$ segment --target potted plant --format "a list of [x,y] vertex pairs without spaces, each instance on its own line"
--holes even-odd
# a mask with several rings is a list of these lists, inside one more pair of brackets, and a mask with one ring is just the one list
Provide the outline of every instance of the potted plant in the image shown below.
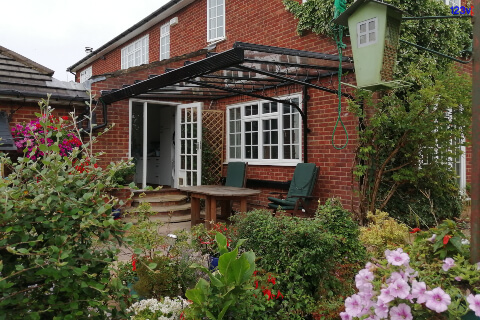
[[227,241],[227,247],[231,246],[231,238],[230,236],[234,229],[228,226],[224,223],[214,223],[209,231],[206,229],[204,224],[200,224],[195,226],[191,228],[192,242],[193,247],[204,255],[207,255],[210,262],[210,268],[211,270],[215,269],[218,265],[219,251],[218,243],[214,240],[217,233],[221,233],[226,237]]

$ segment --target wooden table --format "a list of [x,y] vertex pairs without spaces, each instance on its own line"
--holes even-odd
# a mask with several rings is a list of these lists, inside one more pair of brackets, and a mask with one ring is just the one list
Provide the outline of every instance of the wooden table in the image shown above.
[[[249,189],[247,188],[229,187],[220,185],[202,185],[198,186],[180,187],[179,189],[188,193],[191,198],[191,225],[193,226],[200,222],[200,199],[205,199],[205,227],[210,230],[211,222],[216,223],[217,219],[216,212],[218,200],[239,201],[240,203],[240,212],[247,212],[247,197],[254,195],[259,194],[260,190]],[[222,212],[222,215],[227,215],[227,212]]]

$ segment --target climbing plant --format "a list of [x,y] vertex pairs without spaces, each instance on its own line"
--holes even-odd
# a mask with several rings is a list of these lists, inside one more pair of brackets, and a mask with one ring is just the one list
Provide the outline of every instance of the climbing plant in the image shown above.
[[[472,43],[472,25],[470,19],[437,19],[435,20],[403,20],[401,28],[401,39],[438,51],[451,56],[462,56],[462,51],[470,47]],[[304,4],[294,0],[283,0],[286,9],[298,19],[297,32],[302,35],[309,30],[317,34],[333,37],[334,0],[307,0]],[[424,16],[448,16],[452,14],[449,7],[439,0],[384,0],[383,2],[388,3],[402,10],[405,16],[419,17]],[[424,59],[446,70],[449,61],[427,52],[416,48],[407,44],[401,43],[398,51],[397,76],[405,75],[408,71],[410,64]],[[355,0],[344,0],[349,7]]]
[[[404,43],[399,44],[395,78],[410,83],[408,87],[381,93],[358,92],[350,108],[359,118],[360,126],[354,173],[359,182],[359,193],[360,199],[359,218],[363,219],[368,211],[374,212],[376,208],[394,212],[396,217],[410,224],[433,224],[439,219],[458,214],[460,210],[460,195],[456,181],[456,174],[452,166],[452,159],[458,159],[460,152],[459,145],[464,145],[463,138],[468,140],[471,117],[471,83],[468,77],[461,76],[457,65],[446,59]],[[470,19],[402,20],[400,39],[455,57],[461,57],[472,42],[472,25]],[[308,30],[334,38],[333,17],[335,8],[341,2],[351,5],[354,0],[309,0],[303,3],[293,0],[284,0],[285,7],[298,19],[297,31],[301,34]],[[384,0],[405,12],[403,16],[451,16],[450,8],[439,0]],[[348,49],[348,34],[344,39]],[[423,203],[419,206],[409,205]]]

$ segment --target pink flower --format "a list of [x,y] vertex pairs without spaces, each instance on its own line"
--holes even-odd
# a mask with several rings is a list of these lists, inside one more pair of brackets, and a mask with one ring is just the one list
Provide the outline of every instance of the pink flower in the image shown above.
[[411,308],[407,305],[403,303],[401,304],[400,304],[396,307],[392,307],[390,310],[390,319],[393,320],[409,320],[413,319],[413,317],[411,313]]
[[388,314],[389,308],[387,304],[385,304],[377,302],[377,303],[374,307],[374,311],[378,318],[383,319],[388,317]]
[[341,320],[352,320],[352,318],[349,314],[345,312],[341,312],[340,314]]
[[469,308],[473,311],[474,311],[476,316],[480,316],[480,294],[475,295],[471,294],[468,296],[467,297],[467,301],[469,304]]
[[426,286],[425,282],[417,282],[415,279],[412,283],[412,298],[416,298],[417,299],[417,303],[422,304],[420,303],[425,303],[426,301],[427,296],[425,294],[426,290]]
[[425,306],[430,309],[439,313],[446,311],[451,302],[451,297],[440,288],[438,287],[430,291],[425,292],[427,298]]
[[455,265],[455,261],[451,258],[447,258],[443,261],[444,263],[442,267],[442,268],[444,271],[448,271],[449,269]]
[[388,287],[390,293],[393,297],[397,297],[403,299],[407,298],[410,292],[410,287],[406,281],[402,279],[398,279],[391,283]]
[[394,298],[392,294],[390,292],[390,288],[385,288],[387,289],[381,289],[380,294],[377,299],[379,303],[386,304],[387,304],[393,300]]
[[345,311],[352,317],[357,317],[361,315],[363,310],[362,300],[360,296],[359,296],[355,294],[350,297],[348,297],[345,301]]
[[374,276],[372,272],[366,269],[363,269],[359,271],[359,272],[355,277],[355,282],[358,289],[366,284],[371,284],[372,279],[373,281]]
[[399,248],[393,251],[387,250],[386,249],[385,254],[387,261],[391,264],[396,266],[407,265],[408,265],[410,259],[407,253],[404,253],[402,249],[400,248]]

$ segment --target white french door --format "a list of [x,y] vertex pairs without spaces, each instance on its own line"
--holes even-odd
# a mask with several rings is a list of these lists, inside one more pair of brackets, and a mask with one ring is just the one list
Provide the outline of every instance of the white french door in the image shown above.
[[176,154],[174,187],[201,185],[201,152],[202,130],[202,103],[192,103],[177,106],[176,119],[176,132],[175,136],[176,141],[175,154]]

